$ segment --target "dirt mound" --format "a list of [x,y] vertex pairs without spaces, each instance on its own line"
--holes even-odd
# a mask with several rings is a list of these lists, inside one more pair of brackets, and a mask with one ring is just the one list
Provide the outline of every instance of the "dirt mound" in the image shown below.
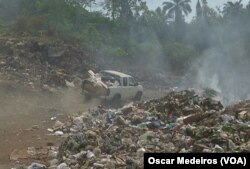
[[5,38],[1,37],[0,40],[0,75],[1,79],[5,79],[22,83],[22,84],[29,85],[33,87],[42,87],[46,86],[53,87],[61,87],[66,85],[66,81],[71,82],[79,78],[83,78],[88,75],[85,73],[90,69],[95,69],[96,66],[92,60],[86,49],[85,49],[77,43],[73,44],[69,44],[64,42],[53,42],[52,40],[48,39],[22,37],[20,38]]

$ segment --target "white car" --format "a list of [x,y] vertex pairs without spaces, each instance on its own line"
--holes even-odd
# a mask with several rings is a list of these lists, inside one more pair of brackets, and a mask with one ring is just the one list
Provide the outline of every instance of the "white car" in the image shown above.
[[137,101],[141,100],[141,98],[143,94],[143,87],[130,75],[116,71],[110,70],[105,70],[95,74],[94,72],[90,70],[89,72],[90,78],[86,79],[82,82],[82,91],[85,96],[85,98],[89,99],[93,97],[98,97],[106,99],[104,100],[109,100],[116,103],[121,101],[122,100],[132,100]]

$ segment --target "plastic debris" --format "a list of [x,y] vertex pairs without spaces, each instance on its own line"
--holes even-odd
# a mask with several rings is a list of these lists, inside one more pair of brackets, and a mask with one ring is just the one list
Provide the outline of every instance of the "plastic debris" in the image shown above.
[[63,135],[67,136],[58,149],[56,159],[70,168],[119,168],[132,167],[143,168],[143,154],[146,152],[155,152],[164,153],[169,152],[173,153],[177,152],[182,153],[200,152],[207,153],[242,152],[250,152],[250,144],[249,139],[250,123],[248,117],[250,101],[245,101],[230,107],[224,108],[220,102],[198,95],[192,91],[185,90],[179,92],[173,91],[169,93],[164,97],[159,99],[155,99],[128,105],[119,109],[111,109],[101,106],[71,117],[63,123],[58,121],[49,132],[53,131],[59,136]]

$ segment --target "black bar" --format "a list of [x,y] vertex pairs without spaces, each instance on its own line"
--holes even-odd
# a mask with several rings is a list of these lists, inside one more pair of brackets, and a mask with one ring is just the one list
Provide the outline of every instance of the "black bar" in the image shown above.
[[245,169],[250,168],[250,153],[144,153],[144,168],[147,169],[151,169],[158,168],[156,169],[166,168],[170,169],[173,168],[185,168],[189,167],[193,169],[197,168],[206,167],[213,167],[226,169],[228,168],[237,167],[237,169],[243,168]]

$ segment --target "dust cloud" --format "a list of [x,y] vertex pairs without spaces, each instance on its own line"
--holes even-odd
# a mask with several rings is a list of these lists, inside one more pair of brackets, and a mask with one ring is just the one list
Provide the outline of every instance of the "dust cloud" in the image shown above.
[[1,109],[0,111],[1,123],[1,128],[7,128],[12,126],[12,124],[15,124],[15,127],[24,126],[29,127],[44,120],[49,120],[50,117],[57,116],[69,115],[77,112],[81,112],[86,111],[97,104],[96,102],[85,102],[83,97],[80,92],[81,91],[76,88],[62,89],[56,92],[40,91],[36,91],[27,87],[20,86],[16,84],[8,83],[4,82],[0,82],[0,105]]

